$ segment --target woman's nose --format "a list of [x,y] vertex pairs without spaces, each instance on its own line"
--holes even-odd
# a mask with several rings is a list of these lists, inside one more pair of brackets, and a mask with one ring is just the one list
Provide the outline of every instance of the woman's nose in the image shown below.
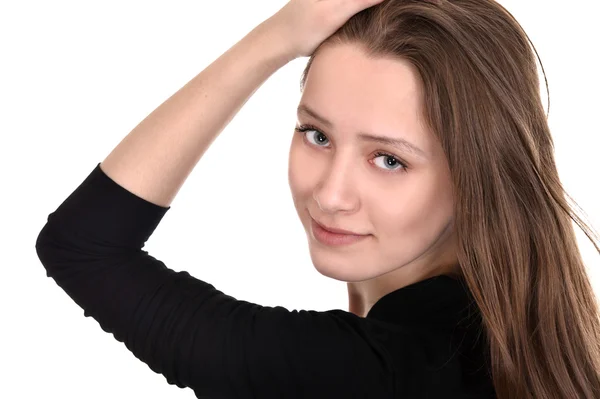
[[355,189],[356,185],[355,176],[350,168],[343,168],[341,164],[336,167],[332,167],[329,171],[324,174],[323,178],[313,192],[313,198],[317,203],[320,209],[324,213],[333,213],[341,211],[346,212],[351,212],[357,209],[359,201],[357,193]]

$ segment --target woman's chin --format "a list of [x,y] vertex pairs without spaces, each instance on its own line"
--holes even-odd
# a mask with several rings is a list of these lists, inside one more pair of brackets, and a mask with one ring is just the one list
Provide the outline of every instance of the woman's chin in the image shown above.
[[351,259],[340,259],[333,256],[328,256],[324,254],[316,253],[315,254],[311,248],[310,254],[313,265],[318,272],[322,275],[339,281],[348,282],[357,282],[366,280],[371,278],[365,267],[361,267],[361,265],[353,263]]

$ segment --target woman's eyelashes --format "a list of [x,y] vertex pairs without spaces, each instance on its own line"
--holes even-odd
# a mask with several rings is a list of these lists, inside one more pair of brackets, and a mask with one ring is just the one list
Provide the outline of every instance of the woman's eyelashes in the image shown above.
[[[384,151],[378,151],[374,154],[376,159],[383,158],[382,163],[374,162],[378,167],[386,173],[402,173],[407,171],[407,165],[396,156]],[[326,143],[329,140],[325,134],[315,127],[308,124],[304,124],[295,128],[295,131],[304,135],[303,139],[307,141],[312,145],[318,147],[326,147],[320,144]],[[388,166],[392,167],[391,170]]]

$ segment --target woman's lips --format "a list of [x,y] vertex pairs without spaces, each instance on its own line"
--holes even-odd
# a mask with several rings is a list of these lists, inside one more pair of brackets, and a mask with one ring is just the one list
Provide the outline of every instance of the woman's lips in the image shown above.
[[364,239],[370,235],[343,234],[332,232],[328,230],[320,225],[311,217],[311,225],[313,236],[320,242],[326,245],[332,246],[336,246],[352,244]]

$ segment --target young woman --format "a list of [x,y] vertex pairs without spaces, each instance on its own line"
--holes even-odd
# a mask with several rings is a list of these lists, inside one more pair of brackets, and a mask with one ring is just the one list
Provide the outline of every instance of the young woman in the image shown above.
[[[100,325],[171,384],[192,388],[198,397],[415,398],[596,398],[600,396],[600,323],[597,303],[578,249],[571,219],[592,239],[593,233],[567,202],[553,158],[553,142],[541,102],[535,58],[526,35],[510,13],[492,0],[320,0],[293,0],[253,30],[148,116],[106,157],[48,219],[37,240],[36,251],[48,274]],[[294,311],[236,300],[186,272],[175,272],[141,249],[168,210],[179,189],[206,150],[251,95],[270,75],[293,59],[310,55],[302,80],[303,93],[289,156],[289,181],[295,206],[308,235],[311,260],[322,274],[348,282],[349,311]]]

